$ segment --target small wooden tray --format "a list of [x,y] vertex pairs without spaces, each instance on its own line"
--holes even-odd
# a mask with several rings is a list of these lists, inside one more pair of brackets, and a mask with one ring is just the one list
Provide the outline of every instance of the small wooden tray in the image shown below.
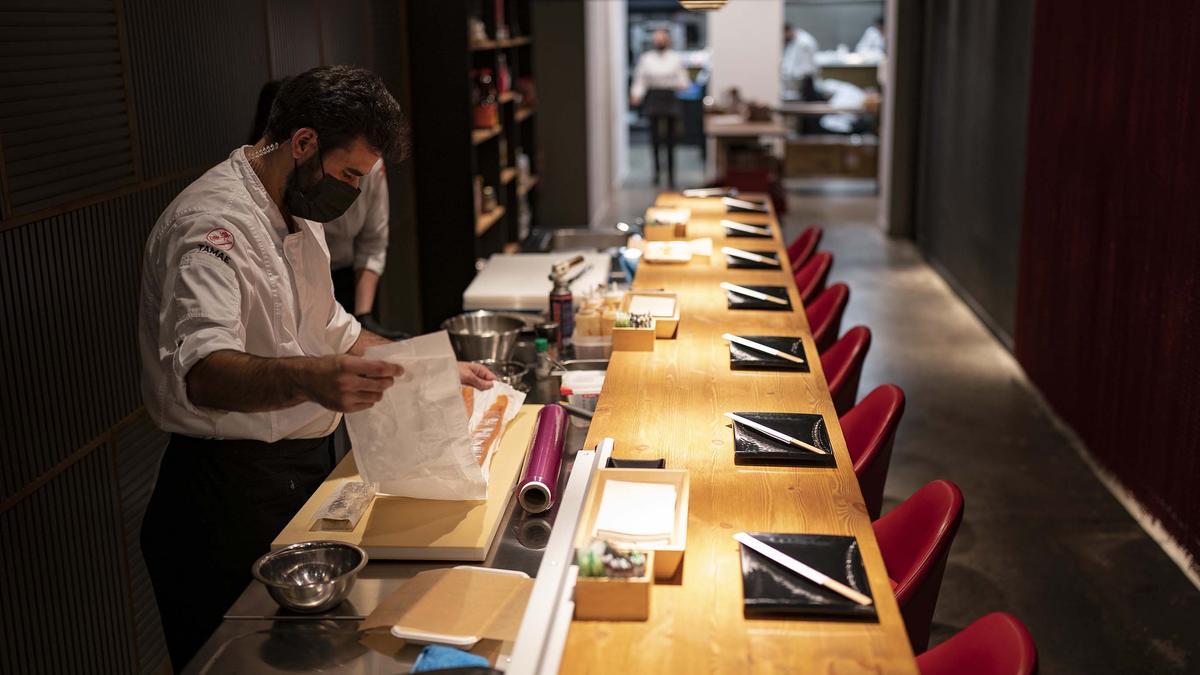
[[574,618],[578,620],[646,620],[649,616],[651,591],[655,571],[653,551],[646,551],[646,569],[642,576],[629,578],[577,577],[574,593],[575,610]]
[[642,328],[612,328],[612,351],[653,351],[656,337],[656,327]]
[[577,546],[584,546],[594,538],[593,532],[605,485],[608,480],[674,484],[676,488],[676,523],[673,540],[668,544],[654,547],[654,577],[659,580],[672,578],[682,563],[686,546],[689,493],[689,474],[687,470],[675,469],[616,469],[602,468],[597,470],[595,479],[581,518],[577,539]]
[[674,314],[669,317],[654,316],[655,322],[655,334],[657,339],[668,339],[674,337],[680,320],[679,302],[676,293],[667,291],[628,291],[622,302],[622,310],[628,312],[635,296],[667,297],[674,300]]

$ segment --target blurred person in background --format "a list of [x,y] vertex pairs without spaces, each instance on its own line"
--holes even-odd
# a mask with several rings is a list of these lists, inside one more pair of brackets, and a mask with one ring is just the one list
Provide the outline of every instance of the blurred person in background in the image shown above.
[[674,186],[674,152],[676,129],[682,113],[681,106],[676,94],[691,84],[680,55],[670,48],[670,36],[666,30],[660,29],[653,33],[653,49],[642,54],[635,68],[630,96],[631,106],[641,106],[641,113],[649,120],[654,168],[654,182],[659,184],[661,177],[660,149],[665,143],[667,167],[667,185]]
[[886,41],[883,30],[884,28],[884,18],[881,14],[874,23],[866,28],[856,47],[855,51],[859,53],[864,53],[881,54],[885,52]]
[[816,92],[814,85],[817,74],[816,54],[820,48],[813,35],[788,23],[784,25],[783,42],[783,52],[781,66],[781,75],[784,99],[807,101],[825,100]]

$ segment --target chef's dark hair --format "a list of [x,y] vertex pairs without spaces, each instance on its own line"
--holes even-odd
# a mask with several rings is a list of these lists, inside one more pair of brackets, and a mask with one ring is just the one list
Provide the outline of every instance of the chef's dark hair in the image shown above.
[[286,140],[298,129],[307,127],[316,130],[321,149],[346,148],[360,136],[389,162],[397,162],[407,156],[409,148],[408,126],[403,112],[380,78],[369,70],[352,66],[339,65],[318,67],[284,80],[275,96],[266,125],[265,136],[269,142]]

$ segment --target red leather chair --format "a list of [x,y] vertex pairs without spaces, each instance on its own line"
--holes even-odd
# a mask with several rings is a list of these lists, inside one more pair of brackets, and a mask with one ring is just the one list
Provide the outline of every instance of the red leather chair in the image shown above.
[[1027,628],[1014,616],[1001,612],[994,612],[977,620],[954,636],[920,655],[916,659],[919,671],[924,675],[956,675],[964,673],[975,675],[1031,675],[1037,672],[1037,656],[1035,643]]
[[826,252],[817,252],[798,270],[793,274],[802,302],[806,307],[813,302],[817,294],[824,289],[833,261],[833,254]]
[[896,385],[885,384],[873,390],[839,420],[870,519],[874,520],[879,518],[885,484],[896,431],[905,409],[905,398],[903,390]]
[[794,239],[787,247],[787,256],[791,263],[791,269],[795,272],[804,264],[815,251],[823,236],[822,228],[815,226],[810,226]]
[[817,296],[810,305],[806,306],[807,317],[818,353],[822,352],[826,349],[835,341],[839,334],[843,315],[847,305],[851,289],[845,284],[839,283],[828,287]]
[[849,411],[855,404],[864,361],[870,346],[871,338],[870,330],[864,326],[857,326],[847,331],[844,335],[820,355],[822,368],[826,376],[830,394],[836,411],[839,417]]
[[872,524],[889,577],[895,584],[894,592],[903,617],[914,653],[924,652],[928,644],[931,622],[950,548],[963,516],[963,497],[958,487],[949,481],[937,480],[926,485],[883,517]]

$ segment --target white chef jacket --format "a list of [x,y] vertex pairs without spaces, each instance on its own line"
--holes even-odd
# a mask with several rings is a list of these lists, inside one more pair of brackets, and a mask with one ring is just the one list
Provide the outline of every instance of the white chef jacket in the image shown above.
[[812,35],[801,29],[795,29],[793,38],[784,48],[781,64],[781,75],[784,85],[784,90],[794,96],[799,94],[799,82],[807,76],[816,76],[817,72],[815,57],[819,48],[816,40]]
[[864,32],[857,44],[855,51],[859,53],[883,53],[885,50],[885,38],[883,33],[874,25],[870,25]]
[[637,101],[642,101],[648,89],[662,89],[678,91],[686,88],[691,84],[682,60],[678,53],[670,49],[661,50],[651,49],[640,56],[635,69],[630,95]]
[[298,230],[293,234],[246,159],[244,145],[192,183],[165,209],[148,238],[144,252],[138,334],[141,358],[143,399],[151,418],[165,431],[207,438],[255,439],[270,442],[286,438],[316,438],[332,432],[342,416],[311,401],[273,412],[243,413],[196,407],[188,400],[185,377],[193,365],[218,350],[236,350],[263,357],[317,356],[344,353],[356,342],[362,326],[334,300],[328,251],[321,224],[295,218]]
[[324,224],[324,230],[333,269],[351,268],[355,270],[366,269],[382,275],[384,269],[388,244],[389,196],[386,174],[381,160],[373,169],[360,179],[360,195],[341,217]]

